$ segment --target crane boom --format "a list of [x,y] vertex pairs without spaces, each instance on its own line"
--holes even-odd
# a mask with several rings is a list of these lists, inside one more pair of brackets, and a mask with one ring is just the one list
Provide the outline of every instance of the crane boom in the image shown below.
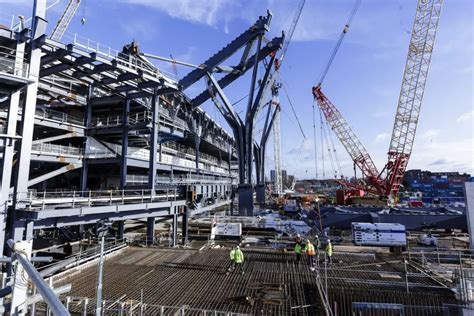
[[413,26],[401,88],[388,156],[388,162],[385,169],[387,173],[386,178],[386,194],[396,198],[412,151],[417,126],[422,102],[429,68],[435,40],[443,0],[419,0]]
[[327,121],[338,138],[347,151],[354,162],[360,169],[364,175],[364,176],[373,181],[378,177],[379,173],[374,163],[369,154],[356,135],[342,115],[339,111],[324,94],[321,90],[321,86],[317,86],[313,88],[313,95],[322,111]]
[[76,12],[80,4],[81,0],[70,0],[66,8],[58,22],[55,27],[50,37],[51,39],[56,41],[60,41]]

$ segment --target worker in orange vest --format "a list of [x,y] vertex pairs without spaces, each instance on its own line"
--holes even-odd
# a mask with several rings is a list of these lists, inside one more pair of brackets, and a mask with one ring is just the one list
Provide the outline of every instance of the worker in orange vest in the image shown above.
[[310,268],[313,272],[315,270],[314,265],[315,267],[315,262],[314,258],[316,254],[316,251],[314,246],[308,238],[304,249],[308,258],[310,266]]

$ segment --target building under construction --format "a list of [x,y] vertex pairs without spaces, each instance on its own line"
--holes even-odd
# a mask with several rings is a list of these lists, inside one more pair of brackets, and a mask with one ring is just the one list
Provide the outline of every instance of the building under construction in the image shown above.
[[[282,86],[277,74],[306,1],[300,1],[289,30],[269,39],[272,16],[270,11],[260,17],[211,56],[198,65],[146,53],[135,41],[116,49],[77,34],[63,36],[82,1],[71,0],[50,35],[47,31],[46,0],[34,0],[32,18],[8,16],[0,21],[0,235],[2,274],[0,309],[6,315],[413,315],[474,315],[472,254],[464,249],[466,236],[461,232],[456,237],[439,231],[440,238],[453,247],[421,248],[412,237],[421,234],[429,214],[419,214],[403,247],[355,247],[343,232],[333,246],[318,200],[313,209],[290,214],[268,210],[271,198],[281,199],[284,187],[281,163],[279,90]],[[379,174],[368,154],[338,110],[321,91],[322,82],[359,5],[358,0],[319,85],[313,89],[314,97],[331,127],[367,181],[353,184],[337,179],[345,201],[363,191],[396,198],[409,159],[441,7],[442,0],[419,0],[411,43],[404,84],[387,166]],[[241,117],[224,90],[242,76],[248,81],[247,111]],[[273,132],[275,167],[271,193],[265,181],[266,146]],[[182,79],[159,68],[151,59],[192,68]],[[199,107],[211,101],[230,127],[230,133]],[[306,252],[311,240],[315,244],[314,266],[308,265],[308,252],[299,260],[295,254],[295,244],[303,243]],[[229,257],[229,252],[238,244],[246,259],[241,262]],[[205,89],[192,98],[186,91],[198,83],[205,83]],[[465,215],[456,214],[456,227],[466,231]],[[347,227],[358,218],[344,211],[343,221]],[[255,133],[258,114],[264,123],[259,140]],[[372,209],[364,213],[365,218],[377,217]],[[234,65],[224,64],[232,57],[239,61]],[[411,80],[421,79],[421,91]],[[239,273],[233,270],[233,263],[241,266]],[[449,222],[451,217],[437,220]]]

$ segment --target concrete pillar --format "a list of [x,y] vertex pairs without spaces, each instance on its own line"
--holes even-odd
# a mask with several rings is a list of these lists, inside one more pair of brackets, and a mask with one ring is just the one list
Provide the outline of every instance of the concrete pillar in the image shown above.
[[240,216],[253,216],[253,188],[251,184],[240,184],[238,188],[239,213]]
[[470,249],[474,249],[474,182],[466,182],[464,185],[464,192],[466,204],[466,213],[468,228]]
[[155,232],[154,234],[155,228],[155,217],[148,217],[147,220],[146,239],[147,237],[146,243],[149,245],[153,244],[155,240]]

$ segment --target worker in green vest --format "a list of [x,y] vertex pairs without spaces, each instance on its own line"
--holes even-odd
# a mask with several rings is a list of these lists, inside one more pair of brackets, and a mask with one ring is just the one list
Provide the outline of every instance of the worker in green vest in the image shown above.
[[233,245],[231,249],[229,256],[230,254],[230,258],[231,264],[229,268],[228,267],[228,272],[232,272],[235,268],[235,248]]
[[301,259],[302,251],[302,247],[300,243],[296,243],[294,249],[294,251],[296,255],[296,263],[299,264]]
[[316,254],[316,251],[314,246],[309,239],[307,239],[305,248],[304,249],[308,257],[309,265],[310,263],[310,268],[313,272],[315,270],[314,265],[315,267],[315,262],[314,258]]
[[242,273],[240,274],[244,274],[243,267],[244,259],[244,255],[242,251],[239,246],[237,246],[234,253],[234,260],[236,268],[235,270],[238,270]]
[[326,257],[327,255],[329,263],[332,263],[332,261],[333,247],[331,242],[328,238],[327,243],[325,249]]

